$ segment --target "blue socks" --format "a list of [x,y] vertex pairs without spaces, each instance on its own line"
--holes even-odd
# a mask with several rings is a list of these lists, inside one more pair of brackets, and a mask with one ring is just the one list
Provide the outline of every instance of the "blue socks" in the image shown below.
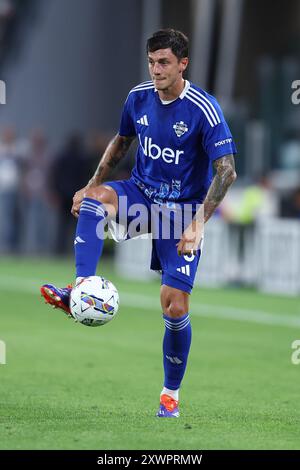
[[182,381],[185,371],[191,343],[191,326],[188,312],[186,315],[176,319],[163,315],[166,329],[163,341],[163,360],[165,376],[164,385],[167,388],[171,390],[178,390]]
[[104,230],[107,214],[104,205],[100,202],[96,200],[88,198],[84,198],[80,208],[79,216],[74,244],[75,249],[76,269],[76,277],[86,277],[95,275],[99,259],[102,253],[104,241]]

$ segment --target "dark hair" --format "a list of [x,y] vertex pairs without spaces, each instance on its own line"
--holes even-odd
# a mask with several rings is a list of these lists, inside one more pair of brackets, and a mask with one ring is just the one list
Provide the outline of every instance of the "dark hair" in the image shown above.
[[146,49],[147,53],[151,52],[155,52],[157,50],[170,48],[172,52],[177,58],[179,60],[183,58],[188,57],[188,45],[189,41],[187,36],[180,31],[169,28],[170,29],[163,29],[156,32],[147,40]]

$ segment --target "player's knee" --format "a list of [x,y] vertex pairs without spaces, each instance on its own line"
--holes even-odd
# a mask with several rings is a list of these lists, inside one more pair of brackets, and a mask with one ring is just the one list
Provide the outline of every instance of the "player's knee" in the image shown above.
[[177,299],[172,299],[166,309],[166,315],[172,318],[179,318],[183,316],[187,313],[186,307],[184,302]]
[[85,197],[93,199],[98,201],[105,205],[107,210],[108,210],[109,215],[112,215],[117,209],[118,203],[118,199],[115,191],[111,188],[106,187],[102,185],[101,186],[94,188],[88,188],[85,194]]
[[168,286],[163,285],[161,289],[161,303],[164,314],[172,318],[179,318],[187,313],[189,309],[189,295],[185,292],[174,289]]
[[92,199],[96,200],[102,203],[110,202],[109,200],[110,196],[109,192],[104,186],[100,186],[95,188],[94,187],[88,188],[85,193],[85,196]]

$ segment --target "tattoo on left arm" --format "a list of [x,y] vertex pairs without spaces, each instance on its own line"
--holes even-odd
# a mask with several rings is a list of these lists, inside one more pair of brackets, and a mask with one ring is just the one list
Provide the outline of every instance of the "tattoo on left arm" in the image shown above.
[[214,167],[216,170],[216,174],[214,178],[207,194],[206,198],[204,202],[204,220],[205,222],[209,219],[224,197],[231,184],[235,181],[237,176],[235,170],[235,166],[233,154],[229,154],[214,161]]

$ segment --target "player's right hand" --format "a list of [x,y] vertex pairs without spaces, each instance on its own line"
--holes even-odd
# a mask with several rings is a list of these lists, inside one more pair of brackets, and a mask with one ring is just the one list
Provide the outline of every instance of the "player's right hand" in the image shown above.
[[179,256],[189,255],[191,254],[196,255],[197,251],[200,247],[203,236],[203,225],[202,221],[196,220],[194,219],[189,226],[185,229],[179,242],[176,244],[177,248],[177,252]]
[[76,192],[73,198],[73,204],[71,210],[72,215],[77,218],[79,217],[79,213],[81,204],[85,196],[87,191],[91,186],[92,185],[87,185],[87,186]]

